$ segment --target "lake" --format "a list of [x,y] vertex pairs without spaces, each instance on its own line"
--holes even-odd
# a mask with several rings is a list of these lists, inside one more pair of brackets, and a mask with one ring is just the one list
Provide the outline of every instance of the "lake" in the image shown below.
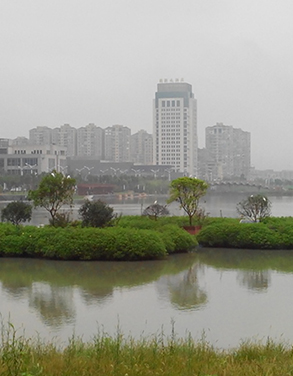
[[34,336],[64,344],[73,333],[89,341],[99,332],[114,336],[120,329],[126,337],[130,335],[136,338],[165,335],[171,336],[173,324],[177,338],[186,337],[189,333],[196,339],[204,338],[215,347],[227,349],[238,345],[242,341],[249,339],[266,341],[268,337],[272,339],[293,342],[293,327],[292,323],[293,301],[291,294],[293,287],[293,252],[285,251],[259,251],[206,249],[197,253],[170,256],[167,260],[138,262],[66,262],[42,260],[16,259],[0,259],[0,287],[1,313],[3,322],[11,321],[20,334],[24,328],[26,336]]
[[[43,260],[17,259],[0,259],[0,295],[1,307],[0,312],[4,323],[11,321],[20,334],[24,329],[26,336],[39,336],[44,339],[57,341],[63,344],[74,334],[90,341],[99,331],[114,336],[120,329],[126,336],[130,335],[136,338],[152,336],[171,335],[173,325],[177,337],[186,337],[189,333],[196,339],[204,338],[213,345],[220,348],[231,348],[248,339],[266,341],[268,337],[277,341],[286,339],[293,345],[293,327],[292,323],[293,301],[291,294],[293,290],[293,251],[263,251],[202,249],[192,254],[170,256],[167,260],[136,262],[67,262]],[[210,215],[236,217],[236,204],[245,197],[237,195],[205,196],[204,206]],[[165,197],[149,197],[144,199],[126,200],[108,199],[109,204],[114,206],[116,213],[131,214],[140,214],[142,209],[157,199],[160,204],[165,204]],[[271,213],[276,216],[290,216],[293,211],[293,197],[270,197],[273,204]],[[48,219],[47,213],[39,209],[34,211],[33,224],[45,223]],[[170,207],[171,214],[184,214],[173,203]],[[79,207],[74,207],[75,217]]]

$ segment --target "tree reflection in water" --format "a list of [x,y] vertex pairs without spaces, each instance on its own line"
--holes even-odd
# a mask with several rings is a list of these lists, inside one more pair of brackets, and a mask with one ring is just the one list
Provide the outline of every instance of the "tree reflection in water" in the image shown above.
[[193,310],[200,309],[207,301],[207,295],[203,288],[200,285],[200,281],[199,274],[204,272],[203,268],[200,263],[195,263],[188,269],[178,274],[174,275],[170,275],[162,277],[158,282],[158,288],[161,294],[166,296],[168,293],[168,298],[175,307],[180,310]]
[[251,290],[258,292],[266,292],[271,282],[271,271],[269,270],[238,270],[237,273],[237,280],[239,284]]
[[83,290],[81,291],[81,295],[85,304],[90,305],[103,304],[110,299],[113,295],[113,290],[112,288],[102,287],[98,287],[95,289],[87,290]]
[[70,287],[61,287],[43,283],[34,283],[29,291],[29,306],[32,307],[40,313],[41,320],[47,325],[53,327],[60,327],[62,324],[74,322],[75,312],[73,298],[73,289]]

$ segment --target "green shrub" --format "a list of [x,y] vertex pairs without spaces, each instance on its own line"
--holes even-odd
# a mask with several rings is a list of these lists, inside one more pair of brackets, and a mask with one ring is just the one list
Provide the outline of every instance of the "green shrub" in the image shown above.
[[243,248],[254,249],[280,249],[291,248],[293,245],[293,236],[291,237],[291,241],[289,241],[288,232],[287,234],[278,232],[271,229],[266,225],[262,223],[246,224],[235,223],[231,222],[230,224],[224,223],[220,224],[218,223],[214,223],[204,227],[197,236],[198,244],[209,247]]
[[123,216],[120,220],[118,224],[118,227],[126,228],[147,229],[151,230],[150,229],[154,230],[161,226],[161,219],[163,218],[160,218],[156,221],[144,216]]
[[34,244],[31,234],[36,233],[36,228],[32,226],[20,226],[6,225],[2,224],[0,227],[0,256],[13,256],[20,255],[27,256],[29,248],[31,248]]
[[50,225],[56,227],[60,227],[64,228],[68,226],[71,222],[72,221],[70,212],[61,212],[56,214],[54,218],[55,219],[51,218],[49,220]]
[[0,228],[0,256],[21,256],[40,257],[64,260],[139,260],[164,258],[167,254],[164,243],[160,236],[157,232],[146,230],[115,228],[116,227],[103,229],[91,228],[77,228],[69,227],[65,229],[46,226],[44,228],[28,227],[20,227],[19,231],[15,231],[15,226],[9,225],[2,225]]
[[8,203],[5,208],[2,209],[1,213],[1,217],[2,221],[5,221],[10,222],[14,225],[18,225],[22,222],[30,221],[32,216],[32,206],[29,204],[22,201],[14,201],[9,203]]
[[110,259],[115,258],[113,259],[135,260],[156,259],[165,257],[167,254],[164,243],[158,234],[153,231],[147,230],[127,229],[111,228],[106,230],[111,234],[115,235],[115,249],[113,255],[108,258]]
[[188,218],[186,218],[186,221],[182,221],[181,217],[157,218],[157,220],[153,220],[147,217],[143,216],[124,216],[119,222],[119,227],[128,228],[142,229],[146,229],[156,231],[160,233],[160,237],[164,242],[166,249],[168,253],[181,252],[187,252],[198,244],[196,238],[188,233],[182,228],[182,224],[188,224]]
[[188,217],[181,216],[163,217],[157,218],[157,220],[154,220],[150,218],[143,216],[123,216],[119,221],[118,226],[121,227],[129,227],[149,229],[156,229],[161,226],[173,224],[174,225],[178,225],[176,226],[181,227],[183,226],[188,225],[189,222]]
[[79,212],[80,217],[81,215],[82,221],[82,225],[88,227],[86,226],[95,227],[103,227],[108,225],[115,216],[113,213],[114,209],[104,202],[100,200],[92,201],[86,200],[84,204],[80,207]]
[[164,240],[166,248],[168,253],[181,252],[186,252],[198,245],[196,237],[191,235],[183,229],[175,225],[165,225],[160,228],[159,231]]

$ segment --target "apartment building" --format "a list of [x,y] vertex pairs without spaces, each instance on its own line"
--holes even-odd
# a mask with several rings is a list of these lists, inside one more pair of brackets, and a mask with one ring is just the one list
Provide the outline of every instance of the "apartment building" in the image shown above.
[[65,147],[67,151],[67,155],[68,157],[72,157],[76,155],[77,153],[77,132],[76,128],[73,127],[68,124],[65,124],[61,126],[53,129],[52,132],[52,143],[61,147]]
[[153,163],[153,138],[152,134],[147,133],[145,130],[141,130],[136,133],[132,135],[131,136],[131,161],[136,164],[145,165],[152,165]]
[[105,129],[105,160],[109,161],[118,162],[130,162],[131,160],[130,144],[131,138],[131,129],[122,125],[113,125]]
[[76,156],[87,157],[95,157],[98,159],[102,159],[104,155],[104,130],[100,127],[99,127],[92,123],[90,123],[84,127],[78,128],[76,132],[77,140]]
[[30,144],[37,145],[47,145],[52,143],[52,129],[46,126],[39,126],[30,130],[29,131],[29,140]]
[[222,123],[216,123],[216,125],[207,127],[206,130],[206,148],[209,161],[208,180],[218,180],[233,179],[233,177],[239,177],[248,178],[250,170],[251,160],[250,133],[237,128],[225,125]]

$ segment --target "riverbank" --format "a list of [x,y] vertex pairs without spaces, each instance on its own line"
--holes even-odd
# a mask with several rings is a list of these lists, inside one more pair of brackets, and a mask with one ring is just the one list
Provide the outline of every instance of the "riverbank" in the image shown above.
[[293,355],[292,346],[280,343],[275,343],[268,339],[264,344],[252,343],[245,343],[230,351],[224,351],[218,350],[204,341],[196,342],[189,335],[184,339],[177,339],[174,331],[169,338],[162,332],[152,337],[136,340],[130,337],[125,338],[118,328],[116,336],[113,338],[104,333],[93,335],[93,340],[89,342],[83,342],[80,338],[71,337],[68,345],[61,347],[54,342],[46,343],[37,338],[27,339],[16,331],[12,324],[8,324],[8,328],[2,328],[2,342],[0,346],[1,361],[0,370],[0,375],[47,376],[70,376],[74,375],[109,376],[113,375],[134,376],[140,375],[145,376],[159,375],[163,376],[196,375],[210,376],[227,375],[231,376],[274,375],[291,375],[293,367]]

